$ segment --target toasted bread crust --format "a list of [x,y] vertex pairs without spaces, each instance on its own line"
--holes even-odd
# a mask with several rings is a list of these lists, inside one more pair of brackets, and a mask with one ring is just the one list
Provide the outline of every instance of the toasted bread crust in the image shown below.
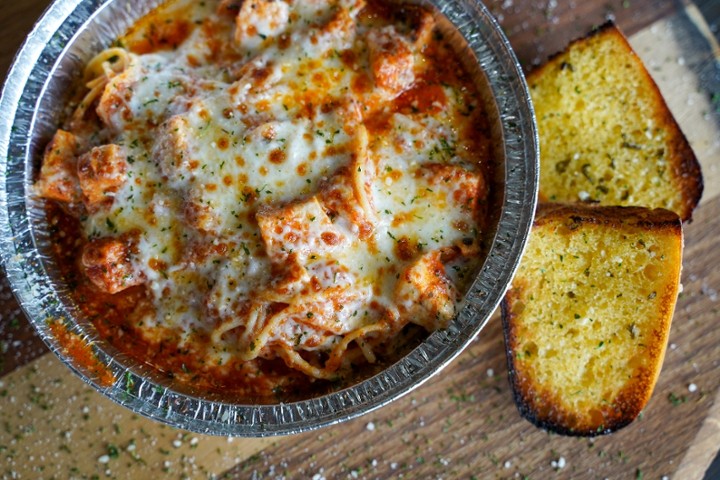
[[533,224],[533,228],[549,224],[558,224],[558,222],[564,222],[573,230],[585,225],[594,225],[618,228],[635,226],[642,228],[652,229],[656,231],[666,229],[682,235],[682,226],[677,220],[678,214],[662,208],[652,209],[646,207],[630,206],[603,206],[595,204],[570,203],[566,204],[560,203],[540,202],[537,208]]
[[[668,208],[676,212],[683,221],[689,221],[702,195],[703,181],[699,163],[687,140],[668,107],[657,85],[620,30],[613,23],[609,22],[589,34],[570,43],[568,47],[528,74],[528,82],[538,115],[541,150],[541,168],[540,197],[542,201],[568,202],[586,200],[607,205],[632,205]],[[580,129],[567,145],[559,146],[555,140],[565,135],[546,116],[563,116],[564,127],[594,123],[587,120],[600,114],[602,108],[610,108],[612,115],[619,117],[627,114],[620,106],[639,115],[633,126],[624,121],[603,123],[600,132],[595,128]],[[622,158],[609,158],[608,145],[595,145],[599,138],[608,138],[623,123],[622,131],[616,132],[630,151],[625,157],[638,156],[645,160],[649,169],[657,161],[658,172],[640,174]],[[611,49],[616,63],[612,73],[627,81],[612,83],[594,71],[600,64],[604,48]],[[575,85],[575,92],[569,90],[561,99],[545,94],[554,87]],[[582,97],[590,93],[608,102],[598,106],[583,102]],[[626,89],[638,103],[626,104],[620,99]],[[667,188],[648,188],[649,175],[658,176],[653,181]],[[578,174],[582,165],[592,172],[587,180]],[[653,132],[647,131],[646,118],[651,118],[656,128]],[[657,134],[663,139],[649,139],[643,144],[644,136]],[[577,105],[567,102],[577,92]],[[583,74],[593,78],[593,84],[586,83]],[[610,171],[606,164],[617,162]],[[563,162],[567,170],[557,169]]]
[[[539,207],[525,258],[501,305],[510,382],[516,404],[522,416],[541,428],[567,435],[588,436],[610,433],[630,424],[648,403],[661,368],[678,290],[682,249],[682,227],[678,215],[667,210],[636,207],[608,207],[579,204],[574,205],[544,204]],[[606,268],[604,263],[625,262],[628,271],[616,268],[612,277],[586,271]],[[638,301],[652,304],[647,308],[638,308],[638,318],[631,318],[615,312],[633,312]],[[653,273],[647,283],[652,292],[649,296],[637,282],[648,272]],[[567,278],[577,280],[572,297],[565,291]],[[655,254],[648,263],[653,269],[644,272],[646,249]],[[597,247],[613,249],[599,262]],[[591,304],[596,313],[571,314]],[[640,263],[634,264],[633,257],[642,256]],[[569,256],[578,258],[574,263],[568,264]],[[603,299],[610,299],[604,308],[601,304]],[[584,272],[580,267],[590,265]],[[562,370],[548,372],[548,368]]]

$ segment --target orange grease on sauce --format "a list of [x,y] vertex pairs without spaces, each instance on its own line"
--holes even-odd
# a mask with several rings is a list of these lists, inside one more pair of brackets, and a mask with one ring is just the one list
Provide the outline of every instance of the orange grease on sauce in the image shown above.
[[127,39],[127,46],[132,53],[143,54],[166,50],[171,50],[175,49],[185,40],[186,40],[192,31],[192,25],[187,21],[181,19],[169,18],[165,19],[159,14],[151,14],[132,28],[146,32],[139,38]]
[[97,358],[92,349],[91,344],[78,335],[68,330],[67,326],[61,320],[49,320],[48,325],[52,333],[64,354],[72,359],[74,364],[91,373],[95,378],[100,386],[105,387],[110,387],[115,383],[116,378],[112,371]]

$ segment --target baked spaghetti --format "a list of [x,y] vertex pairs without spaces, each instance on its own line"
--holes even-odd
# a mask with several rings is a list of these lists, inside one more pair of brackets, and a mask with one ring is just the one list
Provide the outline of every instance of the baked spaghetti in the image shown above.
[[48,145],[34,191],[47,201],[48,219],[55,230],[57,260],[79,306],[104,338],[121,351],[194,388],[260,398],[307,391],[308,385],[347,378],[355,368],[391,358],[398,339],[416,326],[430,332],[447,326],[478,266],[482,245],[491,152],[487,123],[476,84],[436,24],[436,14],[422,7],[349,0],[224,0],[220,2],[171,2],[142,19],[121,39],[89,62],[68,120]]

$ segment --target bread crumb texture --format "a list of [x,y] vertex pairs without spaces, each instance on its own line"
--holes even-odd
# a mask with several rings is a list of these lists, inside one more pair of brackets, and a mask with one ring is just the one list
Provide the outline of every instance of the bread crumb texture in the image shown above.
[[611,432],[633,421],[648,402],[661,367],[678,292],[682,250],[682,230],[679,216],[667,210],[625,207],[542,205],[539,209],[523,261],[503,302],[503,315],[511,383],[521,414],[537,425],[561,433],[577,435],[592,435]]
[[537,117],[541,151],[540,198],[545,201],[570,202],[597,202],[604,205],[630,205],[669,209],[676,212],[684,221],[689,219],[702,194],[702,178],[699,163],[650,75],[621,32],[610,23],[597,31],[570,44],[568,48],[528,75],[528,82]]

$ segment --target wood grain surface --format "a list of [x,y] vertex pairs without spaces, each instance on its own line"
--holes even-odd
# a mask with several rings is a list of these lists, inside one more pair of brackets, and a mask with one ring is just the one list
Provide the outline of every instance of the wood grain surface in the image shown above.
[[[720,229],[720,52],[700,11],[693,4],[667,0],[581,1],[498,0],[486,3],[505,30],[525,69],[530,69],[576,37],[611,18],[615,19],[651,72],[701,162],[706,188],[693,222],[685,227],[685,247],[681,293],[671,331],[670,345],[655,393],[639,420],[615,434],[591,439],[566,438],[540,431],[518,416],[509,391],[501,329],[497,314],[465,352],[444,371],[411,394],[378,411],[349,422],[310,433],[272,439],[232,439],[188,433],[142,418],[102,397],[67,370],[36,337],[0,274],[0,478],[419,478],[556,478],[701,479],[720,446],[720,331],[717,327],[720,251],[717,246]],[[42,0],[3,3],[0,24],[0,72],[5,72],[22,40],[49,2]]]

